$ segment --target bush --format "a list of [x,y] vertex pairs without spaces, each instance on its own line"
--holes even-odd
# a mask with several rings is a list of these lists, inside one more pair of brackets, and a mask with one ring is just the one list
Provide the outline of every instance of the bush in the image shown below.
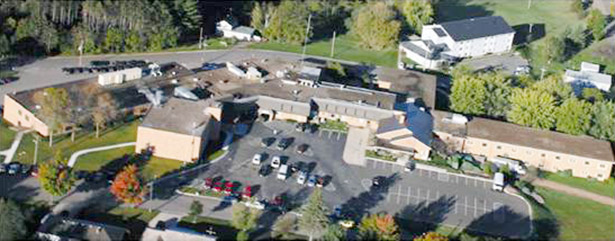
[[485,174],[489,175],[487,176],[492,176],[494,172],[493,171],[493,164],[491,162],[487,161],[483,163],[482,168]]
[[568,169],[563,171],[559,171],[556,173],[560,176],[565,177],[572,177],[572,170],[570,169]]

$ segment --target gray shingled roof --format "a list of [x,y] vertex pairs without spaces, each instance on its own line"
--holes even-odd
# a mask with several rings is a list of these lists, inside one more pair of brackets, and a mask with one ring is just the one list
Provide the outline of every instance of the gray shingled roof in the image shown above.
[[259,107],[261,109],[271,110],[288,113],[296,114],[305,116],[309,116],[311,108],[308,103],[293,101],[265,96],[258,96],[256,103]]
[[320,111],[325,111],[330,113],[342,115],[349,116],[371,120],[380,120],[388,118],[393,116],[393,112],[389,110],[381,109],[377,107],[358,104],[353,103],[339,100],[318,98],[312,98],[312,100],[318,107]]
[[234,27],[233,31],[249,35],[252,35],[255,31],[255,29],[253,28],[248,27],[244,26],[239,26],[235,28]]
[[209,114],[204,111],[210,104],[212,100],[203,100],[195,101],[176,98],[171,98],[161,108],[152,108],[145,118],[140,126],[169,131],[189,135],[200,136],[203,132],[210,118]]
[[455,41],[461,41],[484,37],[510,33],[514,32],[514,31],[501,16],[487,16],[485,17],[480,17],[442,23],[440,24]]

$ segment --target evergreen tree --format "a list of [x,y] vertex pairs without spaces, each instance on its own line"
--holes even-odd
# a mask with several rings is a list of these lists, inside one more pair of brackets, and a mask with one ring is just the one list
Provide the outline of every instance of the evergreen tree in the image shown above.
[[189,215],[190,216],[193,218],[193,223],[197,223],[196,222],[197,217],[201,214],[203,210],[203,206],[199,201],[195,200],[191,203]]
[[560,62],[564,60],[565,56],[565,52],[566,48],[564,40],[562,37],[555,35],[548,35],[542,46],[543,55],[547,57],[548,61],[553,61]]
[[582,100],[579,100],[575,98],[570,98],[563,102],[563,104],[556,108],[555,112],[556,126],[556,130],[562,132],[569,134],[576,135],[581,135],[586,133],[590,126],[590,118],[591,104],[588,103]]
[[251,23],[250,25],[255,29],[261,32],[263,32],[263,31],[265,27],[265,15],[262,7],[260,2],[254,2],[254,6],[251,12]]
[[28,238],[27,236],[26,216],[17,204],[13,200],[0,199],[0,231],[0,240],[24,240]]
[[329,222],[327,215],[327,209],[324,203],[322,196],[322,191],[320,188],[316,188],[310,196],[307,203],[302,207],[301,212],[302,215],[299,219],[299,227],[304,230],[308,232],[310,241],[312,240],[315,234],[319,233],[326,229]]

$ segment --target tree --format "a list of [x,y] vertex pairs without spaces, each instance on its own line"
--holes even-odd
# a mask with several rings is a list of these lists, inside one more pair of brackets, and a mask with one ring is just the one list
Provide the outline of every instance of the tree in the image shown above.
[[455,76],[453,78],[452,88],[450,97],[451,109],[457,112],[467,114],[478,115],[485,114],[485,102],[487,99],[487,94],[484,83],[484,80],[473,74],[464,74]]
[[329,222],[327,215],[327,208],[324,203],[322,196],[322,191],[320,188],[316,188],[312,193],[309,198],[307,203],[301,208],[301,213],[302,215],[299,219],[299,227],[302,229],[307,231],[309,235],[309,240],[312,240],[315,234],[323,231],[327,226]]
[[53,146],[53,134],[61,128],[70,118],[68,93],[66,89],[62,88],[47,88],[41,91],[37,91],[33,96],[34,102],[40,106],[40,109],[38,113],[49,128],[49,146]]
[[[274,41],[293,44],[299,44],[303,43],[306,37],[306,30],[308,17],[309,13],[306,5],[298,1],[285,0],[281,2],[279,6],[274,9],[268,24],[265,27],[263,34],[267,39]],[[313,32],[309,31],[308,36],[309,38]]]
[[193,220],[192,222],[195,223],[198,216],[202,213],[203,209],[203,205],[199,202],[200,201],[194,200],[191,205],[190,208],[189,216],[192,216]]
[[336,224],[329,224],[326,231],[323,235],[321,239],[325,241],[341,241],[346,240],[346,232],[340,225]]
[[201,16],[198,11],[198,4],[197,0],[173,0],[172,12],[171,10],[174,20],[174,26],[179,27],[180,33],[184,35],[198,30],[201,25],[202,20]]
[[139,52],[141,51],[143,47],[143,43],[141,37],[137,31],[130,31],[127,36],[125,41],[126,43],[125,50],[128,52]]
[[591,30],[592,35],[594,39],[594,41],[598,41],[605,37],[605,29],[607,25],[607,22],[605,17],[600,11],[596,9],[592,9],[589,13],[589,14],[586,20],[586,24],[589,30]]
[[240,231],[237,235],[237,240],[248,240],[249,236],[249,232],[255,228],[257,224],[257,221],[261,214],[260,210],[254,209],[248,209],[245,205],[241,204],[236,204],[238,205],[234,205],[232,215],[232,221],[231,219],[232,226]]
[[582,0],[574,0],[572,1],[571,2],[571,7],[572,11],[576,13],[577,14],[579,18],[583,18],[585,14],[584,9],[585,11]]
[[588,133],[592,136],[604,140],[615,141],[615,125],[612,123],[615,123],[615,103],[608,101],[599,101],[594,104],[591,111],[591,126]]
[[361,8],[352,18],[351,32],[358,37],[360,45],[368,49],[381,50],[395,45],[397,41],[401,25],[396,19],[396,12],[384,2],[370,2]]
[[591,104],[582,100],[579,100],[575,98],[570,98],[563,102],[563,104],[556,108],[555,112],[556,126],[556,130],[562,132],[569,134],[576,135],[580,135],[585,134],[590,127],[590,118]]
[[449,240],[447,236],[434,232],[427,232],[420,236],[413,239],[413,241],[447,241]]
[[136,165],[132,164],[127,166],[120,172],[116,176],[110,188],[110,192],[119,200],[125,203],[134,205],[139,204],[143,202],[143,198],[146,193],[146,189],[143,186],[138,176],[138,169]]
[[511,108],[507,115],[508,121],[521,125],[542,129],[548,129],[552,128],[555,120],[554,114],[555,106],[555,100],[553,96],[548,93],[542,92],[526,88],[524,89],[515,89],[511,96]]
[[561,36],[553,35],[549,35],[543,44],[542,48],[544,56],[546,56],[549,62],[554,61],[559,62],[564,60],[565,56],[565,52],[566,48],[564,40]]
[[327,68],[331,70],[335,71],[335,73],[339,78],[343,78],[347,76],[346,71],[344,67],[339,62],[335,61],[327,61]]
[[6,55],[10,53],[10,43],[8,39],[5,34],[0,33],[0,58],[2,58]]
[[565,30],[564,34],[565,38],[571,42],[575,45],[580,49],[584,48],[586,44],[586,36],[585,29],[581,26],[573,26],[575,27],[570,27]]
[[0,233],[0,240],[24,240],[28,238],[27,236],[26,216],[19,206],[14,201],[5,199],[0,199],[0,230],[3,230]]
[[556,104],[561,104],[566,100],[575,96],[572,87],[568,84],[562,82],[559,76],[551,75],[540,81],[535,82],[531,87],[532,90],[536,90],[542,93],[549,93],[555,98]]
[[600,89],[596,88],[583,88],[582,93],[582,95],[583,99],[584,99],[591,103],[599,102],[604,100],[604,95]]
[[501,118],[505,116],[510,106],[509,97],[511,95],[513,88],[509,80],[501,73],[489,73],[485,74],[481,74],[480,76],[483,80],[486,92],[486,96],[484,104],[484,108],[487,115],[494,117]]
[[396,223],[392,215],[380,213],[381,214],[371,214],[366,216],[362,218],[361,222],[358,228],[360,237],[364,240],[399,240],[399,228]]
[[402,12],[412,31],[420,35],[423,25],[431,23],[433,20],[434,11],[430,1],[410,0],[405,0],[402,4]]
[[103,45],[105,50],[109,52],[121,52],[123,49],[123,39],[124,37],[122,31],[116,28],[111,28],[107,29],[105,40]]
[[71,171],[67,166],[67,160],[61,156],[61,151],[58,150],[55,155],[54,159],[50,161],[43,163],[39,165],[39,177],[38,177],[41,187],[46,191],[53,196],[60,196],[64,195],[70,191],[73,186],[75,181]]
[[254,2],[254,6],[251,12],[251,21],[250,26],[251,26],[255,29],[261,32],[263,32],[263,31],[265,27],[265,14],[262,7],[260,2]]
[[99,138],[99,131],[101,127],[104,128],[106,123],[111,120],[115,119],[117,115],[117,110],[115,101],[113,97],[107,92],[97,95],[97,104],[93,107],[92,114],[92,118],[94,123],[96,127],[96,138]]
[[293,215],[287,214],[282,216],[277,219],[273,226],[272,231],[273,238],[277,238],[286,239],[290,236],[289,235],[294,229],[297,221],[295,216]]
[[492,176],[493,174],[493,164],[491,162],[487,161],[485,162],[484,162],[482,166],[483,172],[489,176]]

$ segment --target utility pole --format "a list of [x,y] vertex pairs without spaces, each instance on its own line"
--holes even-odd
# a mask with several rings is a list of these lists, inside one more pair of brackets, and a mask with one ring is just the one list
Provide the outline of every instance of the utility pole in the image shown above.
[[334,51],[336,36],[336,31],[334,31],[333,34],[332,44],[330,56],[332,59],[334,55]]
[[79,46],[78,45],[79,57],[79,67],[82,67],[82,60],[83,48],[84,42],[82,39]]
[[532,0],[528,0],[528,9],[530,9],[531,8]]
[[199,49],[202,49],[202,39],[203,35],[202,37],[203,28],[201,26],[200,30],[199,39]]
[[306,29],[306,34],[305,36],[303,49],[302,53],[301,62],[301,66],[303,66],[307,44],[309,33],[311,21],[311,13],[308,17],[308,23]]
[[543,66],[541,69],[541,73],[540,80],[543,80],[544,74],[546,70]]
[[33,165],[36,165],[37,163],[37,154],[38,150],[39,136],[35,134],[34,133],[35,137],[35,140],[31,140],[35,143],[34,156]]

